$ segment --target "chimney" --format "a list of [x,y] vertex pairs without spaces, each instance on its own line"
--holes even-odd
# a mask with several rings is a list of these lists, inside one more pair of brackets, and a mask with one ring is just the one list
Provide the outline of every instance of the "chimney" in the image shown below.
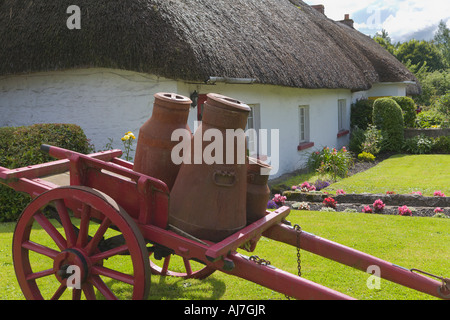
[[312,5],[311,7],[324,15],[325,15],[325,11],[324,13],[325,10],[324,5],[320,4],[321,5]]
[[355,20],[350,19],[350,15],[349,14],[345,14],[344,19],[345,20],[338,21],[352,28],[355,28],[353,27],[354,21]]

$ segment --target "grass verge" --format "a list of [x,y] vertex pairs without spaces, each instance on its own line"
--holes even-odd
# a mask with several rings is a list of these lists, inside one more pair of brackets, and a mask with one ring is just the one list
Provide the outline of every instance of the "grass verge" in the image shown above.
[[[287,220],[301,225],[303,230],[367,253],[401,266],[425,270],[438,275],[449,277],[450,263],[450,219],[373,215],[357,213],[300,211],[292,211]],[[253,300],[286,299],[283,295],[248,281],[215,271],[208,279],[200,280],[175,278],[152,275],[152,284],[150,292],[150,299],[155,300]],[[359,299],[378,300],[423,300],[434,299],[432,297],[381,279],[380,290],[370,290],[366,284],[369,275],[365,273],[309,253],[301,250],[302,277]],[[11,245],[14,228],[14,223],[2,223],[0,227],[0,282],[2,286],[0,293],[0,300],[15,300],[23,298],[15,277],[11,254]],[[262,237],[253,253],[241,252],[246,255],[254,254],[271,261],[272,265],[293,274],[297,274],[297,257],[295,248]],[[124,293],[125,298],[130,293]]]

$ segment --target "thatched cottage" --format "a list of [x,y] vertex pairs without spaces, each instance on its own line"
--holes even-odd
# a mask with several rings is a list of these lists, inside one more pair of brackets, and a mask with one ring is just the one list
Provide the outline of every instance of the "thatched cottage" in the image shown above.
[[[337,22],[326,17],[321,6],[312,7],[299,0],[89,0],[30,1],[4,0],[0,4],[0,126],[16,126],[44,122],[75,123],[80,125],[99,150],[113,137],[115,147],[120,147],[120,137],[128,130],[136,132],[151,114],[154,92],[174,92],[196,98],[189,119],[189,127],[195,128],[194,121],[201,119],[201,106],[206,93],[214,92],[240,99],[253,107],[247,127],[258,129],[279,129],[279,170],[274,176],[302,167],[306,154],[323,146],[340,147],[348,143],[349,135],[350,103],[362,97],[405,95],[407,90],[417,90],[416,79],[400,62],[368,37],[355,30],[350,19]],[[67,9],[72,5],[77,5],[79,12]],[[269,153],[276,145],[270,140]]]

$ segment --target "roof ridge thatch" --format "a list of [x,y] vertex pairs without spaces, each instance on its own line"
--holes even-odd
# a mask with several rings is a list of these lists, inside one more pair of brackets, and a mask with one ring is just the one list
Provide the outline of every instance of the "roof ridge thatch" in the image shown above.
[[62,0],[52,2],[37,0],[30,2],[14,0],[5,0],[0,5],[0,37],[3,47],[0,53],[0,74],[4,74],[94,66],[127,69],[135,71],[151,73],[169,78],[191,81],[205,81],[211,76],[239,78],[254,78],[258,83],[307,88],[345,88],[355,90],[369,89],[373,83],[387,81],[416,81],[415,77],[399,62],[373,40],[353,29],[329,19],[300,0],[98,0],[94,2],[86,0],[78,0],[77,4],[81,10],[81,30],[70,30],[65,26],[68,15],[65,10],[74,1]]

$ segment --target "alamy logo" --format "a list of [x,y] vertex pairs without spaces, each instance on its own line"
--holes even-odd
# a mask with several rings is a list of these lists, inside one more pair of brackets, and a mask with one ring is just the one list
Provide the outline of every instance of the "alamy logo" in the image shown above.
[[370,265],[367,269],[367,273],[371,274],[367,280],[366,284],[367,286],[370,290],[375,290],[373,289],[379,290],[381,287],[381,283],[380,279],[381,271],[379,266],[375,265]]
[[245,164],[247,153],[245,141],[250,136],[254,139],[253,144],[258,147],[258,154],[267,155],[265,162],[271,166],[271,170],[261,169],[261,175],[277,174],[279,167],[279,129],[274,129],[270,130],[270,156],[268,156],[268,130],[264,129],[257,130],[251,129],[245,131],[241,129],[227,129],[224,133],[217,129],[212,128],[204,131],[202,135],[196,132],[192,142],[190,130],[184,129],[178,129],[173,132],[171,138],[172,141],[179,141],[172,150],[171,155],[171,159],[173,163],[178,165],[183,163],[188,164],[199,164],[204,163],[209,165],[214,164]]
[[76,5],[71,5],[67,8],[66,13],[71,14],[67,20],[66,23],[67,28],[71,30],[74,29],[81,29],[81,13],[80,8]]

